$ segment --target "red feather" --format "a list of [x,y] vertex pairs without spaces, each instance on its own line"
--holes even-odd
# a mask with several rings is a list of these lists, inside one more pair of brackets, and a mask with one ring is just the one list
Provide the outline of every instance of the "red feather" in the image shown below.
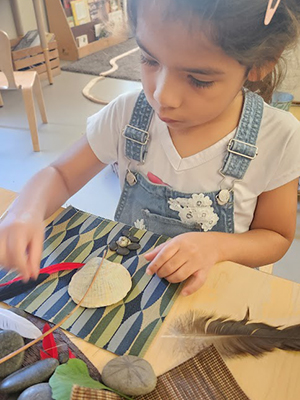
[[40,349],[40,356],[41,360],[43,360],[49,358],[53,358],[48,354],[44,352],[44,351]]
[[69,359],[74,358],[76,358],[76,356],[72,353],[70,349],[68,349],[69,357]]
[[[57,264],[51,265],[40,270],[40,274],[44,274],[46,273],[50,274],[61,271],[68,270],[78,269],[82,267],[85,264],[81,263],[61,263]],[[19,281],[23,278],[22,277],[18,277],[14,279],[4,283],[0,284],[0,287],[3,287],[11,284],[12,283]]]
[[[45,351],[50,357],[58,359],[58,352],[56,343],[52,332],[50,334],[43,338],[42,344],[43,348]],[[48,323],[44,324],[43,333],[47,333],[46,332],[51,329]]]

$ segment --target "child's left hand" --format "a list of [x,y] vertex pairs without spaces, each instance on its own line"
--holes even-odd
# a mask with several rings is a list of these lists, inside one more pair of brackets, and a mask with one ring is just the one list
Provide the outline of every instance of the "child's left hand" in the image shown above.
[[150,275],[157,274],[160,278],[164,278],[173,284],[187,280],[181,293],[183,295],[189,295],[195,292],[202,286],[206,279],[210,269],[215,263],[219,261],[218,256],[218,246],[215,235],[212,233],[189,232],[175,237],[159,246],[145,255],[146,259],[151,262],[147,269],[146,273]]

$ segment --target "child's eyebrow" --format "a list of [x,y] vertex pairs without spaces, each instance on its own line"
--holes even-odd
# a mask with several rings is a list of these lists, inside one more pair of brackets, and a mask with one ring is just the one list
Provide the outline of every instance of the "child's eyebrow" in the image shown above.
[[153,58],[155,58],[144,46],[136,36],[136,41],[139,47],[150,56]]
[[202,68],[198,69],[182,68],[182,70],[188,72],[196,74],[209,75],[219,75],[224,74],[224,71],[219,70],[211,68]]
[[[184,68],[177,68],[180,70],[187,72],[196,74],[209,75],[220,75],[224,74],[224,71],[208,67],[206,68],[188,68],[182,67]],[[156,59],[156,57],[151,54],[144,46],[136,36],[136,41],[139,47],[152,58]]]

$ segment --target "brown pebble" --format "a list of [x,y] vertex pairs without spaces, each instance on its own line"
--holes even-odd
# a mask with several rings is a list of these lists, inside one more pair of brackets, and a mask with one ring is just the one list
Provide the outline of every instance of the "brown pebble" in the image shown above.
[[60,363],[60,364],[64,364],[64,363],[68,362],[69,358],[69,356],[68,352],[63,352],[59,354],[58,359]]
[[141,247],[139,243],[132,243],[130,244],[126,247],[130,250],[136,250],[140,248]]
[[129,239],[132,241],[130,242],[137,243],[141,240],[140,239],[134,236],[129,236]]
[[118,246],[116,242],[114,241],[109,244],[109,249],[112,251],[116,251],[118,248]]
[[130,251],[128,248],[123,247],[119,247],[116,251],[117,254],[126,256],[127,255],[131,252]]

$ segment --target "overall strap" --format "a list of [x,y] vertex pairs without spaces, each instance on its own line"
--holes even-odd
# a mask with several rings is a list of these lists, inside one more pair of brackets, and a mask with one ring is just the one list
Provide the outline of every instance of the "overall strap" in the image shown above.
[[141,91],[134,107],[130,122],[125,128],[123,134],[126,139],[125,142],[125,154],[128,159],[131,159],[139,162],[144,163],[146,157],[149,140],[149,134],[148,132],[151,121],[153,114],[153,109],[149,104],[146,98],[144,91]]
[[245,94],[244,104],[241,118],[234,138],[229,141],[227,148],[228,152],[225,158],[223,166],[220,172],[226,176],[230,176],[236,179],[241,180],[244,176],[251,162],[258,154],[258,148],[256,144],[257,139],[262,119],[264,105],[263,100],[259,95],[247,90]]

